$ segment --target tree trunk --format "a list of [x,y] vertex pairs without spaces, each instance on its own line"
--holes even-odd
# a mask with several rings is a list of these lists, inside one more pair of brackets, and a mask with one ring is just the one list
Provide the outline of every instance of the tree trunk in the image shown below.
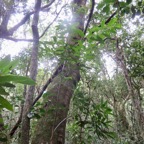
[[133,85],[131,78],[129,75],[129,73],[125,63],[125,59],[124,54],[122,48],[120,48],[118,41],[117,39],[117,43],[116,56],[118,61],[120,61],[120,65],[123,71],[124,77],[125,77],[125,81],[126,81],[129,92],[130,97],[131,95],[131,99],[134,109],[134,117],[133,115],[136,125],[133,126],[135,130],[137,138],[137,140],[138,140],[142,139],[142,141],[144,136],[143,132],[144,128],[143,124],[144,116],[142,111],[141,102],[139,98],[139,96]]
[[[41,0],[35,0],[35,11],[36,11],[34,15],[32,24],[33,40],[34,40],[31,54],[31,58],[30,71],[30,77],[31,79],[36,80],[37,71],[38,55],[38,50],[39,38],[38,27],[37,29],[39,15],[39,11],[41,4]],[[28,88],[28,92],[27,92],[24,106],[23,110],[22,123],[21,140],[21,144],[29,144],[30,134],[29,136],[30,126],[30,117],[29,119],[28,115],[32,107],[34,91],[35,91],[35,86],[31,86]]]
[[4,129],[4,125],[3,118],[1,113],[1,109],[0,112],[0,144],[3,144],[7,142],[2,142],[3,139],[7,139],[6,135],[3,133]]
[[[79,57],[76,57],[74,53],[70,53],[71,57],[75,58],[75,62],[66,61],[65,64],[61,65],[61,67],[62,71],[56,76],[48,89],[48,93],[47,98],[44,99],[44,107],[46,111],[44,116],[39,120],[32,140],[32,144],[64,144],[65,140],[65,130],[68,111],[71,98],[78,82],[79,82],[80,78],[79,66],[78,63]],[[73,20],[72,20],[74,24],[78,24],[76,28],[83,30],[84,22],[84,13],[79,11],[78,10],[84,6],[86,2],[86,0],[74,0],[75,8],[73,18]],[[80,36],[76,35],[70,35],[67,43],[72,46],[75,45],[80,38]]]

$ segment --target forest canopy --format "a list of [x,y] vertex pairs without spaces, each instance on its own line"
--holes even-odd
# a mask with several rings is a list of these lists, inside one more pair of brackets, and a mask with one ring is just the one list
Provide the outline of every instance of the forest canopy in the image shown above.
[[144,144],[144,47],[144,0],[92,0],[28,0],[0,0],[0,144],[82,144]]

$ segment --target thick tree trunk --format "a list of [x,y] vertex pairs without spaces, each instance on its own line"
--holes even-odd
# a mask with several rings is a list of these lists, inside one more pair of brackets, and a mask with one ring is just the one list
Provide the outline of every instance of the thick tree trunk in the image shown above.
[[[62,65],[62,72],[60,73],[56,76],[48,89],[48,94],[44,101],[44,107],[46,111],[44,116],[38,121],[37,127],[34,133],[33,139],[32,140],[32,144],[64,144],[65,140],[65,130],[67,117],[70,101],[77,84],[80,80],[80,76],[79,67],[77,62],[73,63],[69,61],[66,62],[66,63]],[[74,24],[78,24],[76,28],[83,30],[84,22],[84,13],[82,13],[78,10],[84,6],[86,2],[86,0],[74,0],[75,8],[74,12],[73,21]],[[78,35],[74,35],[76,36],[70,34],[69,38],[68,39],[68,44],[73,45],[75,45],[80,38]],[[74,53],[69,54],[76,59],[74,60],[78,62],[79,57],[76,57]]]
[[52,83],[51,87],[48,92],[49,93],[48,98],[45,99],[45,105],[44,107],[46,111],[45,116],[39,120],[36,130],[34,134],[34,138],[32,142],[32,144],[41,144],[41,143],[45,144],[48,142],[51,144],[63,144],[65,139],[65,130],[67,115],[69,107],[69,104],[76,85],[75,84],[80,80],[80,76],[78,67],[75,63],[75,65],[69,65],[71,64],[64,66],[63,71],[56,77]]

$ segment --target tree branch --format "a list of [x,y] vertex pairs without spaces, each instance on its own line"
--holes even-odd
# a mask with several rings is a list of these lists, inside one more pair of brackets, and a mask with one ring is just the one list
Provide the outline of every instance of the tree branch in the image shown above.
[[22,41],[29,42],[33,42],[35,40],[31,39],[18,39],[11,37],[4,37],[4,39],[10,40],[16,42]]
[[[53,21],[48,25],[39,38],[39,39],[42,38],[47,31],[50,27],[55,21],[61,12],[62,10],[66,5],[62,7]],[[15,42],[22,41],[29,42],[33,42],[33,39],[18,39],[10,37],[6,36],[8,37],[4,37],[4,38]]]
[[115,15],[116,15],[117,11],[115,11],[105,22],[105,24],[108,24]]
[[88,28],[90,22],[92,18],[93,12],[94,12],[95,0],[92,0],[92,6],[90,11],[89,18],[86,25],[84,32],[84,36],[85,35]]
[[64,65],[62,63],[55,71],[51,77],[51,78],[48,79],[48,80],[45,84],[40,92],[33,102],[33,107],[36,103],[41,97],[48,86],[53,80],[62,70]]
[[[30,16],[36,12],[36,10],[32,10],[34,11],[30,12],[27,14],[26,15],[20,22],[13,27],[8,30],[11,36],[12,34],[13,36],[13,34],[18,28],[24,24],[25,24],[25,23],[30,17]],[[52,3],[56,0],[52,0],[50,3],[40,8],[40,11],[46,8],[47,8],[52,5]]]

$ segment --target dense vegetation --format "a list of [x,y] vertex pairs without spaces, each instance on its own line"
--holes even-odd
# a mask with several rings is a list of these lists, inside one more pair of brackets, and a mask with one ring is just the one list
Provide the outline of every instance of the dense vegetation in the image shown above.
[[[56,0],[29,0],[25,1],[21,0],[0,0],[0,144],[48,144],[46,143],[55,144],[142,144],[144,143],[144,47],[144,0],[100,0],[102,1],[87,0],[62,1]],[[17,54],[11,55],[9,51],[15,51],[18,46],[22,50]],[[9,49],[7,52],[3,53],[4,49]]]

